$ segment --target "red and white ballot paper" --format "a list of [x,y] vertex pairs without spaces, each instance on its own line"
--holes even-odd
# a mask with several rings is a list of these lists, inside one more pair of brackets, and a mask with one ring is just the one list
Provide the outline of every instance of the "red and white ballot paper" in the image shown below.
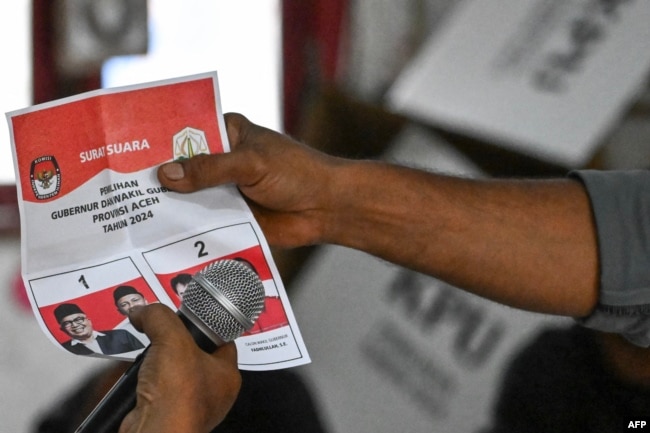
[[[262,232],[246,203],[234,185],[227,185],[181,195],[161,187],[155,174],[161,163],[196,156],[230,151],[220,104],[217,73],[203,74],[134,86],[96,91],[7,113],[14,154],[21,223],[22,275],[34,311],[44,331],[54,343],[74,353],[131,360],[149,343],[145,335],[135,330],[115,304],[119,295],[137,292],[149,303],[161,302],[176,309],[182,300],[171,282],[194,274],[216,260],[239,259],[250,263],[263,281],[266,296],[265,307],[254,327],[236,340],[241,369],[268,370],[307,364],[310,360],[278,272]],[[74,334],[89,330],[91,325],[101,344],[84,345]]]

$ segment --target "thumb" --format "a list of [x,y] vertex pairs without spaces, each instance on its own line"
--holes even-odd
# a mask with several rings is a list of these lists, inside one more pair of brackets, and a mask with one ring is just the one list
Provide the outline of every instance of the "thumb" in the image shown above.
[[166,340],[180,336],[185,339],[186,329],[177,314],[172,311],[172,309],[161,303],[153,303],[145,306],[139,306],[132,308],[129,314],[129,319],[132,324],[137,330],[146,334],[152,343],[161,340]]
[[174,191],[185,193],[229,183],[235,183],[239,185],[251,185],[259,179],[256,168],[260,166],[253,163],[257,156],[255,152],[245,152],[246,148],[257,142],[256,137],[265,129],[251,123],[245,116],[235,113],[224,114],[229,141],[234,151],[222,154],[198,155],[189,159],[171,162],[161,165],[157,172],[158,179],[162,185]]
[[198,155],[190,159],[162,164],[158,169],[157,175],[161,185],[168,188],[173,191],[187,193],[232,182],[236,182],[237,178],[236,169],[239,165],[239,159],[237,155],[227,154],[203,155]]

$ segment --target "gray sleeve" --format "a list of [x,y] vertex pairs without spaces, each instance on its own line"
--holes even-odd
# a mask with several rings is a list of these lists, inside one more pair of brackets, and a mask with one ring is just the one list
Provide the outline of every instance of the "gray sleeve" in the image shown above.
[[578,321],[585,326],[608,332],[620,333],[633,343],[646,347],[650,346],[650,171],[643,170],[623,171],[607,171],[586,170],[572,172],[569,176],[581,180],[589,195],[597,231],[600,266],[600,296],[598,305],[591,315]]

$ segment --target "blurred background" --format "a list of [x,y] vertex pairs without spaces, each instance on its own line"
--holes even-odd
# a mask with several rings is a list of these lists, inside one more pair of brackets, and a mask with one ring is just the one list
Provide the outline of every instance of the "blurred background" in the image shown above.
[[[650,165],[650,29],[650,4],[644,2],[583,0],[406,0],[398,2],[387,0],[16,0],[0,4],[2,72],[0,106],[6,112],[88,91],[218,70],[223,111],[239,111],[257,123],[289,134],[325,152],[355,158],[374,158],[472,177],[559,177],[574,169],[647,169]],[[333,433],[414,431],[479,432],[499,423],[499,414],[515,411],[503,402],[510,372],[522,351],[552,337],[564,342],[573,327],[571,320],[515,311],[466,294],[443,283],[347,249],[327,246],[273,252],[313,363],[293,370],[310,392],[325,430]],[[0,409],[1,431],[30,432],[82,383],[112,366],[107,361],[74,356],[52,345],[38,327],[20,280],[20,225],[9,133],[5,122],[0,128],[0,205],[1,323],[0,384],[4,395]],[[533,404],[544,406],[555,397],[539,394]],[[588,336],[599,354],[600,336]],[[582,410],[570,405],[567,413]]]

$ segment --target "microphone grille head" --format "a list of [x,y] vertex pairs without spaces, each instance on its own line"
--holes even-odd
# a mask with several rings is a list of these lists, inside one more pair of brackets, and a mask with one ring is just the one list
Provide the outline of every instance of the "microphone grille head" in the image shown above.
[[252,326],[264,307],[264,287],[259,277],[251,268],[236,260],[221,260],[212,263],[196,274],[188,285],[183,295],[182,306],[191,311],[202,324],[217,335],[222,341],[227,342],[235,339]]

